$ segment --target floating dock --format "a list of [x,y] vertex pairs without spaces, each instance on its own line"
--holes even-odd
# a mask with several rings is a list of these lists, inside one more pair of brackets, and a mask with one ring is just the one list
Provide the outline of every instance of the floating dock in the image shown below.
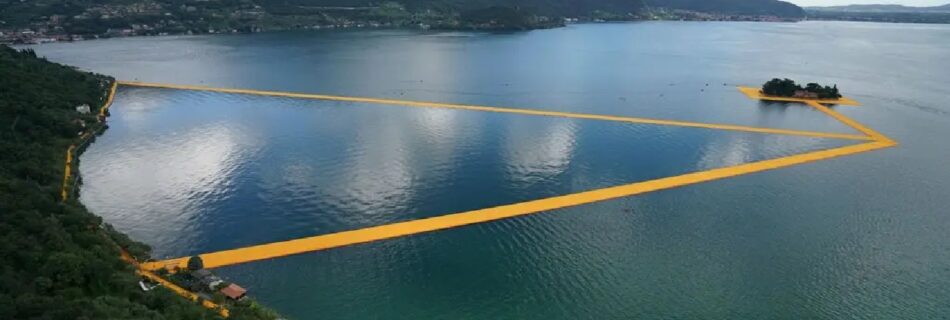
[[751,98],[757,100],[781,102],[810,103],[837,105],[860,106],[860,103],[852,99],[846,97],[842,97],[837,99],[812,99],[788,97],[781,97],[771,96],[763,94],[759,88],[741,86],[738,87],[739,91]]
[[[756,88],[738,87],[740,91],[753,99],[785,102],[804,103],[834,118],[861,133],[860,135],[791,130],[668,120],[523,109],[384,99],[238,89],[232,89],[134,82],[121,82],[122,85],[187,90],[196,90],[229,93],[367,103],[381,105],[448,109],[621,122],[698,128],[771,134],[802,136],[861,141],[859,144],[709,170],[565,195],[482,209],[335,233],[200,254],[206,268],[215,268],[388,239],[494,221],[651,192],[775,169],[897,146],[896,142],[825,106],[824,104],[860,105],[856,101],[846,98],[831,100],[814,100],[790,98],[763,97]],[[143,271],[184,268],[189,257],[171,259],[140,264]]]

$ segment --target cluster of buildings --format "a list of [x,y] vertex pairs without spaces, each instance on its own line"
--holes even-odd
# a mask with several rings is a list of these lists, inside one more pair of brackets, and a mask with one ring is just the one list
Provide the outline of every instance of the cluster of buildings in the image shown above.
[[121,5],[97,5],[87,8],[79,14],[71,15],[53,14],[46,16],[34,17],[28,25],[10,25],[0,19],[0,43],[11,44],[31,44],[64,41],[76,41],[109,37],[203,33],[223,33],[238,32],[237,28],[231,28],[220,26],[216,27],[211,24],[211,20],[232,22],[236,21],[250,22],[250,25],[242,28],[241,32],[253,32],[262,30],[259,26],[255,26],[253,22],[265,15],[265,11],[260,6],[249,5],[238,8],[202,8],[186,5],[172,7],[153,1],[144,1]]
[[797,18],[783,17],[772,15],[746,15],[728,14],[709,12],[702,12],[676,9],[672,10],[666,9],[657,9],[647,14],[646,18],[652,20],[669,20],[692,21],[738,21],[761,22],[796,22],[802,20]]
[[194,279],[191,289],[204,299],[211,301],[212,297],[208,295],[208,291],[212,293],[217,292],[221,293],[225,297],[232,300],[241,300],[246,296],[247,290],[233,283],[227,283],[206,269],[201,269],[191,273],[190,276]]
[[19,30],[0,30],[0,44],[34,44],[63,41],[78,41],[85,40],[86,37],[79,35],[57,34],[49,34],[44,31],[46,30],[36,31],[29,29],[21,29]]
[[[275,18],[267,13],[261,6],[249,3],[235,4],[208,1],[177,5],[165,4],[152,0],[145,0],[122,5],[94,5],[75,15],[54,14],[34,18],[29,25],[12,26],[0,20],[0,43],[15,44],[30,44],[63,41],[76,41],[109,37],[180,34],[248,33],[261,32],[265,27],[270,30],[295,29],[406,27],[416,27],[427,29],[431,27],[458,28],[459,21],[455,21],[448,16],[428,12],[414,15],[407,12],[401,6],[396,9],[376,7],[344,8],[332,7],[306,8],[322,14],[312,13]],[[610,19],[635,20],[741,21],[762,21],[766,22],[797,21],[797,19],[768,15],[737,15],[666,9],[655,9],[633,16],[618,16]],[[534,16],[526,22],[533,27],[549,27],[581,22],[579,18],[551,19]],[[390,18],[372,16],[373,10],[384,12],[398,12]],[[489,24],[482,26],[467,26],[491,29],[497,26]],[[591,18],[582,21],[605,21]]]

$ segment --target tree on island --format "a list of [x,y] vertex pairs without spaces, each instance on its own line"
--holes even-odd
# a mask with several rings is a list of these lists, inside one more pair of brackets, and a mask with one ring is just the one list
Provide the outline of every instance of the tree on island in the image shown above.
[[200,270],[204,268],[203,259],[199,256],[191,256],[187,262],[187,266],[188,270],[193,271],[195,271]]
[[781,79],[775,78],[765,83],[762,88],[762,93],[772,96],[808,98],[829,99],[837,99],[842,97],[836,85],[832,86],[822,86],[817,83],[809,83],[804,87],[798,85],[795,81],[788,79]]

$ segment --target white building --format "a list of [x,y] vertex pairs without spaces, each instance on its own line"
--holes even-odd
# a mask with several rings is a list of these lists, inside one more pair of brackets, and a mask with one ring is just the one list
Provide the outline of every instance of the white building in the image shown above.
[[87,114],[91,113],[91,109],[89,105],[88,104],[84,104],[76,107],[76,111],[82,114]]

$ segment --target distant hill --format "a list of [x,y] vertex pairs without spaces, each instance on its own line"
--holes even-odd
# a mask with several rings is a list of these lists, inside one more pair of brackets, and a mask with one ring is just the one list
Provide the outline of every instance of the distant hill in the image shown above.
[[816,7],[807,7],[806,9],[810,11],[837,12],[841,12],[894,13],[950,13],[950,4],[940,6],[926,7],[914,7],[901,5],[879,4],[871,4],[869,5],[856,5],[838,6]]
[[[697,11],[747,15],[770,15],[803,17],[805,12],[800,7],[784,1],[772,0],[399,0],[398,2],[404,5],[410,10],[429,9],[447,11],[460,11],[478,9],[494,6],[501,6],[520,7],[539,14],[551,16],[589,16],[592,12],[597,11],[616,13],[636,13],[645,8],[657,7]],[[344,6],[371,6],[380,2],[375,0],[254,0],[263,3],[271,3],[301,5]]]
[[[500,29],[523,30],[563,26],[565,18],[577,18],[583,21],[621,21],[664,18],[655,12],[665,12],[668,19],[688,19],[697,13],[707,13],[724,20],[747,18],[751,16],[774,16],[796,20],[805,17],[803,9],[793,4],[777,0],[67,0],[0,0],[0,43],[34,43],[92,38],[147,35],[255,32],[315,28],[364,27],[396,27],[432,29]],[[685,16],[675,11],[686,11]]]
[[[622,14],[629,13],[636,13],[643,8],[643,0],[396,0],[395,2],[405,6],[409,11],[430,10],[445,12],[455,12],[482,9],[499,6],[521,8],[540,15],[551,16],[587,16],[596,11],[602,11]],[[265,6],[273,4],[285,4],[305,6],[341,6],[362,7],[379,5],[382,1],[376,0],[253,0]]]
[[646,4],[651,7],[664,7],[669,8],[705,12],[710,12],[741,15],[771,15],[783,17],[804,17],[805,13],[802,8],[789,2],[774,0],[645,0]]
[[259,6],[267,12],[282,15],[306,15],[315,11],[325,12],[334,8],[358,9],[379,7],[394,4],[405,7],[409,13],[430,10],[438,12],[461,12],[497,6],[513,7],[540,15],[555,17],[579,17],[590,16],[595,12],[606,12],[616,14],[636,14],[648,7],[658,7],[730,14],[753,15],[804,16],[802,9],[790,3],[776,0],[392,0],[388,1],[372,0],[171,0],[33,0],[26,1],[13,0],[0,0],[0,20],[5,20],[7,26],[20,26],[46,19],[56,14],[69,17],[82,14],[89,8],[98,7],[124,15],[133,14],[123,9],[133,5],[139,5],[139,10],[149,11],[155,8],[163,12],[170,12],[176,16],[183,16],[175,12],[180,8],[195,7],[199,13],[205,9],[221,8],[228,12],[245,9],[249,6]]
[[[319,27],[415,27],[445,29],[528,29],[555,27],[563,24],[561,17],[596,18],[607,17],[618,20],[635,20],[644,8],[643,0],[68,0],[0,0],[0,42],[34,42],[53,37],[64,41],[64,35],[77,35],[89,37],[172,34],[190,33],[251,32]],[[484,24],[466,18],[475,16],[485,16],[486,13],[501,15],[497,17],[483,17]],[[28,29],[34,33],[23,34]]]
[[915,23],[944,24],[950,24],[950,4],[941,6],[927,7],[914,7],[899,5],[875,5],[858,5],[823,7],[810,7],[806,8],[808,19],[813,20],[828,20],[874,22]]

